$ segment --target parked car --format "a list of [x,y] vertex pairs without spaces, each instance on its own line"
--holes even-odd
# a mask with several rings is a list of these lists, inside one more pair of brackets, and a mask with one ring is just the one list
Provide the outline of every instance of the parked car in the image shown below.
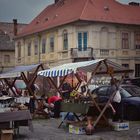
[[130,84],[135,85],[140,87],[140,77],[136,77],[138,78],[127,78],[123,80],[123,84]]
[[[119,89],[121,97],[121,101],[120,103],[121,107],[121,111],[120,113],[120,109],[115,111],[119,111],[120,115],[119,114],[120,119],[131,120],[140,120],[140,97],[137,97],[133,95],[132,94],[130,91],[125,89],[125,87],[120,87]],[[98,98],[98,102],[102,103],[106,103],[108,100],[111,94],[111,86],[107,85],[109,86],[101,86],[93,90],[92,93],[96,93]]]
[[129,85],[125,84],[120,86],[131,94],[131,95],[136,96],[140,96],[140,87],[139,87],[135,85]]

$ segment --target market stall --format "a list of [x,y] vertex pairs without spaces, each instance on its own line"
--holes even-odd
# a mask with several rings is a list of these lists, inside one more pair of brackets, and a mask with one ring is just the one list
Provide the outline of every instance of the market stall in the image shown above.
[[[31,96],[33,93],[33,92],[31,88],[35,81],[37,77],[37,73],[40,68],[43,70],[44,69],[42,64],[35,64],[35,65],[19,66],[17,66],[9,71],[8,71],[4,73],[0,74],[0,79],[4,81],[9,88],[10,88],[12,92],[16,95],[15,90],[14,92],[13,87],[15,87],[15,83],[16,84],[18,79],[20,79],[24,81],[25,85],[22,85],[25,87],[26,86],[27,89]],[[32,76],[32,78],[28,79],[28,74],[26,74],[30,72],[33,71]],[[19,83],[18,85],[20,86]]]
[[[82,71],[86,73],[90,73],[91,75],[90,79],[88,79],[87,84],[88,85],[93,77],[96,75],[109,75],[113,80],[114,82],[114,75],[119,74],[121,74],[122,78],[124,77],[126,73],[132,72],[132,70],[127,69],[107,59],[96,59],[98,60],[84,61],[85,62],[70,63],[61,65],[47,70],[39,71],[38,74],[39,75],[47,77],[50,82],[55,87],[56,91],[60,93],[62,96],[62,93],[61,88],[64,82],[66,77],[70,74],[74,74],[77,78],[79,82],[75,90],[79,87],[82,81],[81,80],[77,73],[79,72],[77,71]],[[112,102],[112,98],[115,96],[116,92],[114,92],[109,99],[102,109],[101,109],[99,105],[89,92],[88,95],[92,98],[92,102],[99,112],[100,112],[98,116],[93,125],[94,129],[95,127],[101,118],[102,116],[106,121],[106,116],[105,118],[104,114],[107,108],[111,103]],[[53,80],[53,77],[63,77],[63,79],[58,87]],[[73,110],[68,110],[70,109],[68,106],[68,108],[64,110],[68,112],[72,112],[76,113],[75,111],[75,107],[73,107]],[[117,87],[120,85],[116,84],[114,85]],[[76,104],[73,105],[76,106]]]
[[35,98],[34,91],[35,93],[35,88],[33,88],[35,84],[34,84],[37,77],[37,71],[43,69],[43,65],[41,64],[36,64],[34,65],[20,66],[16,66],[16,67],[4,73],[0,74],[0,78],[3,82],[5,85],[5,89],[6,94],[3,94],[3,91],[1,91],[2,93],[0,101],[0,112],[4,112],[8,111],[9,113],[14,110],[18,111],[21,110],[28,110],[28,108],[32,114],[31,110],[34,110],[35,108],[34,101],[35,103]]

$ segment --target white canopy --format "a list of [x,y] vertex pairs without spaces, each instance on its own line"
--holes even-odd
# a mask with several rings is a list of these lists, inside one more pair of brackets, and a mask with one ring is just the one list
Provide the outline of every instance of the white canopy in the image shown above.
[[[73,72],[74,73],[75,73],[80,70],[86,72],[93,72],[96,67],[99,63],[101,63],[99,68],[97,72],[102,73],[107,73],[107,67],[107,66],[109,67],[113,68],[113,71],[116,72],[120,72],[128,70],[129,69],[125,69],[127,68],[120,66],[122,65],[118,65],[118,64],[106,59],[95,59],[97,60],[86,61],[73,63],[69,63],[65,64],[55,67],[45,70],[39,71],[38,74],[39,75],[47,77],[54,77],[61,76],[65,76]],[[106,67],[106,63],[107,65]]]
[[17,66],[14,68],[4,73],[0,74],[0,79],[8,78],[12,78],[19,77],[21,76],[21,72],[26,72],[30,71],[35,68],[36,68],[41,64],[35,64],[33,65],[19,66]]

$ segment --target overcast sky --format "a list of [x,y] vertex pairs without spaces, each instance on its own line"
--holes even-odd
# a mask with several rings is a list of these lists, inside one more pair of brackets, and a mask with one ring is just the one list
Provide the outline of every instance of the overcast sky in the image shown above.
[[[0,22],[13,22],[11,21],[15,18],[19,21],[17,22],[24,23],[30,23],[44,8],[48,5],[53,3],[55,1],[53,0],[0,0]],[[118,1],[123,3],[127,3],[131,1],[139,2],[140,4],[140,0],[118,0]]]

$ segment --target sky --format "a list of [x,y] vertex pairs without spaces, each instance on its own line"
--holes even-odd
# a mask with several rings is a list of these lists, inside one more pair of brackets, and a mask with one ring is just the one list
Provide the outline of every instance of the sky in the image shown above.
[[[12,19],[17,19],[19,23],[30,23],[44,8],[48,5],[54,3],[54,0],[0,0],[0,22],[11,22],[14,20]],[[137,2],[139,2],[140,4],[140,0],[116,0],[122,3],[126,4],[132,1]]]

